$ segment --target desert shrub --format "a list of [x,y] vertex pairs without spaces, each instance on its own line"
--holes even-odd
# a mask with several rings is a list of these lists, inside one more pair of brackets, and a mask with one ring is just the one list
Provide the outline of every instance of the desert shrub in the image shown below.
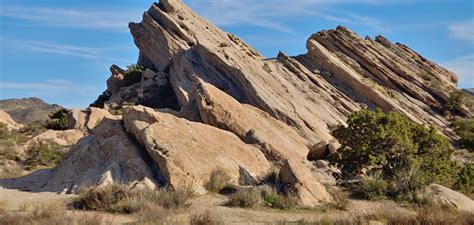
[[130,86],[140,82],[142,78],[144,70],[146,69],[143,66],[135,64],[134,64],[127,66],[127,70],[125,71],[124,78],[125,84],[126,86]]
[[24,173],[23,174],[23,169],[19,166],[18,165],[12,166],[7,166],[3,165],[0,169],[0,179],[5,179],[21,177]]
[[236,207],[249,208],[257,206],[261,204],[261,195],[260,191],[255,188],[247,188],[245,189],[241,189],[239,190],[235,193],[231,195],[229,200],[227,203],[228,206]]
[[226,42],[221,42],[219,45],[219,47],[224,48],[225,47],[229,47],[229,44]]
[[210,176],[210,177],[209,181],[205,184],[206,189],[211,192],[218,192],[229,186],[231,183],[231,178],[227,172],[221,168],[216,168],[218,169],[213,170]]
[[287,209],[291,209],[296,207],[298,202],[297,198],[292,194],[286,194],[280,193],[274,189],[270,188],[269,188],[261,190],[261,195],[262,201],[264,205],[272,208]]
[[166,188],[154,190],[150,189],[130,190],[125,186],[120,184],[113,184],[102,187],[85,188],[79,192],[79,199],[74,204],[75,208],[79,209],[99,211],[104,211],[116,213],[123,213],[127,214],[134,213],[142,213],[145,211],[152,209],[169,209],[173,210],[187,207],[187,201],[192,197],[193,193],[189,187],[176,189]]
[[73,204],[76,208],[85,210],[102,211],[114,212],[121,211],[120,209],[117,209],[117,205],[126,198],[131,195],[130,191],[123,185],[117,184],[112,184],[101,187],[93,187],[81,189],[78,194],[79,194],[79,199]]
[[387,183],[384,179],[381,173],[382,172],[374,172],[363,179],[359,188],[360,188],[359,193],[365,198],[369,200],[376,200],[381,198],[386,194],[387,190]]
[[451,160],[451,156],[453,149],[448,139],[441,135],[433,128],[429,129],[422,125],[417,124],[411,121],[406,117],[396,112],[385,113],[379,110],[375,111],[363,110],[350,115],[347,121],[348,127],[340,126],[332,133],[338,139],[342,146],[337,153],[330,156],[331,163],[340,167],[343,173],[343,178],[352,178],[354,175],[359,174],[365,169],[380,170],[387,179],[391,180],[393,176],[394,166],[406,163],[414,163],[420,166],[420,170],[425,173],[430,180],[448,186],[452,186],[456,178],[458,168],[455,162]]
[[459,178],[456,184],[456,188],[469,195],[469,196],[473,196],[474,192],[474,169],[472,165],[471,164],[467,164],[459,171],[458,176]]
[[221,221],[210,213],[211,212],[203,212],[205,213],[196,214],[191,216],[190,219],[189,224],[192,225],[216,225],[223,224],[223,222]]
[[50,114],[49,117],[49,118],[46,123],[46,128],[54,130],[67,130],[68,128],[68,110],[66,109],[61,109],[57,111]]
[[52,166],[56,165],[61,162],[64,156],[63,146],[61,146],[55,142],[50,140],[40,140],[29,145],[29,146],[26,152],[25,159],[23,162],[29,169],[34,168],[40,166]]
[[461,147],[463,147],[469,149],[470,151],[474,151],[474,119],[456,119],[453,123],[452,125],[456,132],[461,138],[460,143]]
[[275,169],[273,169],[265,175],[261,180],[261,183],[272,188],[277,190],[280,191],[282,190],[284,186],[284,182],[282,182],[279,176],[279,171]]
[[393,176],[390,181],[389,195],[397,200],[406,200],[412,202],[416,202],[420,203],[424,201],[423,196],[419,194],[429,183],[429,179],[424,172],[420,170],[420,165],[407,163],[401,165],[395,166]]
[[11,160],[15,159],[16,155],[16,153],[15,149],[17,145],[18,140],[14,133],[9,131],[6,124],[0,123],[0,160]]
[[454,90],[456,91],[451,92],[447,106],[448,110],[449,110],[452,112],[456,112],[460,110],[464,103],[464,95],[463,91],[459,90]]
[[350,203],[349,199],[348,194],[343,191],[339,190],[335,190],[327,189],[333,198],[333,202],[329,202],[323,205],[322,208],[324,211],[328,209],[334,209],[344,211],[349,207]]

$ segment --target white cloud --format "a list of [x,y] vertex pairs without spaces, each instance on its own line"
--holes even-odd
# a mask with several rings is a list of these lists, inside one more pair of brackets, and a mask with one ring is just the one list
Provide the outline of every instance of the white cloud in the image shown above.
[[0,9],[0,17],[5,17],[29,21],[36,24],[52,26],[68,27],[88,29],[103,29],[113,31],[126,32],[128,29],[128,22],[138,19],[143,10],[138,9],[134,10],[129,9],[125,10],[112,10],[108,9],[104,10],[76,9],[54,8],[25,6],[7,6],[3,5]]
[[[294,19],[306,15],[327,20],[348,24],[355,24],[370,27],[379,31],[387,31],[387,26],[382,25],[377,19],[346,12],[336,12],[332,9],[332,13],[328,12],[329,6],[332,6],[345,3],[374,4],[380,4],[387,3],[390,1],[362,0],[295,0],[291,1],[281,0],[242,0],[238,1],[232,0],[210,0],[206,1],[187,1],[190,6],[202,15],[218,25],[224,26],[239,25],[248,25],[271,29],[292,34],[295,32],[291,27],[279,22],[285,19]],[[338,16],[331,15],[338,14]]]
[[460,79],[459,83],[460,87],[467,88],[473,88],[474,86],[474,54],[470,54],[470,55],[463,56],[455,59],[449,62],[442,63],[443,66],[449,69],[458,75]]
[[55,97],[59,96],[63,94],[84,95],[88,95],[92,91],[97,91],[97,88],[80,84],[65,80],[48,80],[44,82],[14,82],[2,81],[0,84],[0,90],[6,90],[25,91],[27,95],[32,96],[42,96]]
[[473,43],[474,43],[474,19],[470,19],[470,20],[463,21],[454,23],[448,26],[449,30],[450,30],[453,37],[463,40]]

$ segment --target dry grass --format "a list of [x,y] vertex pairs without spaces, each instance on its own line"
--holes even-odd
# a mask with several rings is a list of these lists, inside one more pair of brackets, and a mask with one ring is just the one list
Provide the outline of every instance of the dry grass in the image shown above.
[[63,225],[67,224],[76,225],[93,225],[110,224],[110,222],[104,220],[101,216],[97,215],[90,215],[74,216],[66,213],[66,211],[61,207],[57,205],[39,205],[32,209],[32,211],[26,212],[5,212],[0,215],[0,224],[17,225]]
[[220,219],[213,215],[209,212],[204,212],[204,213],[192,215],[190,218],[189,224],[192,225],[219,225],[224,224]]
[[229,186],[231,183],[231,178],[226,171],[221,168],[218,168],[213,171],[212,172],[209,180],[206,184],[205,186],[208,191],[213,192],[218,192]]
[[115,213],[123,213],[127,214],[140,212],[149,208],[162,208],[172,210],[181,209],[187,207],[187,201],[192,197],[193,193],[189,187],[176,189],[166,188],[154,190],[149,189],[135,190],[129,190],[124,185],[118,184],[113,184],[103,187],[85,188],[79,192],[79,198],[74,205],[79,209],[110,212]]
[[262,204],[261,194],[260,191],[255,188],[248,188],[246,189],[241,189],[239,190],[235,193],[231,195],[229,200],[226,205],[233,207],[251,208]]

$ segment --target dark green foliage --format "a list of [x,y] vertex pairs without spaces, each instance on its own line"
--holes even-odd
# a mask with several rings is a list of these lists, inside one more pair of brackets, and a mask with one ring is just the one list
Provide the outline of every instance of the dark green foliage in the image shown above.
[[463,91],[459,90],[456,90],[452,92],[451,91],[449,101],[447,107],[451,112],[455,112],[459,111],[464,103],[464,95]]
[[331,163],[336,164],[341,167],[343,174],[347,179],[359,173],[365,168],[371,167],[380,168],[385,177],[392,178],[394,169],[398,165],[414,163],[420,165],[420,169],[433,181],[449,186],[453,184],[455,178],[452,174],[456,174],[456,164],[450,159],[453,149],[447,138],[438,133],[434,128],[429,129],[424,126],[412,122],[406,117],[396,112],[385,113],[379,110],[375,111],[363,110],[349,116],[347,123],[348,127],[340,126],[332,133],[340,142],[343,145],[338,153],[331,156]]
[[61,109],[49,115],[49,118],[47,122],[46,123],[46,128],[54,130],[67,130],[68,128],[68,110],[66,109]]
[[40,166],[53,166],[58,164],[63,158],[64,154],[63,147],[52,141],[40,141],[34,143],[30,145],[26,153],[25,159],[23,163],[29,168],[34,168]]
[[134,64],[127,66],[127,70],[125,72],[124,76],[124,80],[126,84],[126,86],[130,86],[140,82],[142,78],[144,70],[146,69],[143,66],[135,64]]
[[457,188],[470,196],[473,196],[474,192],[474,169],[471,164],[466,164],[460,171],[458,175],[459,177],[458,181],[456,185]]
[[463,147],[469,149],[470,151],[474,151],[474,119],[456,119],[453,124],[453,126],[456,132],[461,138],[460,143],[461,147]]

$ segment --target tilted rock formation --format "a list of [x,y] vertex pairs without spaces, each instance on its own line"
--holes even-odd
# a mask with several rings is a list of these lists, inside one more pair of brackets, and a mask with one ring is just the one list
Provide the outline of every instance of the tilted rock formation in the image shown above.
[[259,150],[242,142],[239,138],[232,133],[199,123],[188,121],[169,114],[142,107],[129,107],[124,110],[124,122],[128,132],[135,136],[140,143],[144,146],[159,168],[167,184],[172,187],[191,185],[199,192],[205,192],[204,186],[213,171],[220,168],[227,172],[235,184],[239,183],[242,169],[255,178],[264,176],[270,169],[270,164]]
[[6,125],[8,130],[17,130],[24,126],[20,125],[22,124],[19,124],[12,119],[10,115],[6,112],[2,110],[0,110],[0,123],[4,124]]
[[[220,168],[228,172],[235,183],[246,184],[248,180],[255,180],[266,174],[272,165],[277,167],[286,191],[295,192],[303,206],[315,206],[333,200],[323,184],[333,183],[333,179],[328,179],[309,161],[324,158],[339,147],[329,131],[337,125],[343,124],[351,113],[364,108],[399,111],[418,123],[436,126],[448,137],[456,138],[444,115],[450,92],[456,89],[457,76],[426,59],[402,44],[393,44],[381,36],[363,39],[345,27],[315,33],[307,42],[308,53],[294,57],[288,56],[281,52],[275,59],[267,59],[234,35],[226,33],[198,15],[178,0],[161,0],[144,13],[142,22],[128,25],[140,51],[138,64],[146,68],[140,80],[132,84],[126,82],[127,71],[115,66],[111,67],[112,76],[107,82],[108,88],[88,111],[74,110],[70,113],[69,128],[91,133],[74,146],[66,159],[57,168],[14,180],[0,181],[1,186],[21,188],[32,190],[74,191],[81,186],[92,184],[104,184],[115,181],[130,182],[145,180],[173,187],[190,184],[200,193],[213,170]],[[110,112],[123,109],[123,116],[114,116]],[[466,109],[463,114],[471,115]]]

